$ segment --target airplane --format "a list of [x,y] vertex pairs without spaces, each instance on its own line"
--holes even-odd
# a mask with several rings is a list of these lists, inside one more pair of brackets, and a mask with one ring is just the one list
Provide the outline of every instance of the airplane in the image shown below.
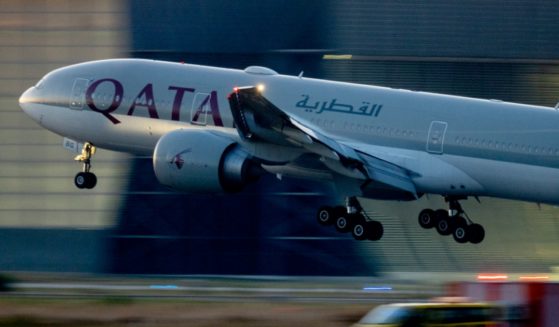
[[212,193],[237,192],[266,174],[293,177],[304,181],[309,179],[333,182],[346,201],[342,204],[326,204],[317,210],[316,218],[321,225],[334,226],[339,232],[350,232],[356,240],[379,240],[384,232],[382,224],[368,216],[361,204],[363,198],[398,201],[413,201],[427,194],[442,195],[449,207],[444,209],[423,209],[418,216],[418,224],[425,229],[435,228],[440,235],[453,235],[455,242],[478,244],[485,239],[485,229],[467,215],[459,202],[471,197],[492,197],[552,204],[559,204],[559,111],[554,108],[348,83],[279,74],[269,68],[254,65],[241,70],[141,59],[110,59],[82,63],[60,68],[49,73],[22,94],[19,103],[24,112],[45,128],[64,137],[64,142],[70,147],[80,144],[81,152],[75,159],[84,165],[73,180],[79,189],[92,189],[98,181],[91,169],[92,157],[99,148],[152,157],[155,174],[159,182],[173,189],[188,193]]

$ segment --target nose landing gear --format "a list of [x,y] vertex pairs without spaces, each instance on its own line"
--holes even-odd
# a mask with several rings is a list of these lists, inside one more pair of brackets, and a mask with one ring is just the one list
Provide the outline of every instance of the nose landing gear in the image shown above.
[[97,178],[94,173],[90,172],[91,168],[91,157],[95,154],[96,150],[95,146],[87,142],[83,146],[82,153],[74,158],[74,160],[83,163],[82,171],[75,175],[74,181],[75,185],[80,189],[91,189],[95,187],[97,183]]

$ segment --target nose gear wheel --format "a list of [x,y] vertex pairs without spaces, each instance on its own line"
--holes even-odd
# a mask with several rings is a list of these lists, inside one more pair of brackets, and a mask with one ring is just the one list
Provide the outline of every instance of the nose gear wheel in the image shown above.
[[81,154],[75,157],[74,160],[83,163],[82,172],[77,173],[74,179],[75,186],[81,189],[91,189],[95,187],[97,183],[97,178],[95,174],[91,172],[91,157],[95,154],[96,150],[95,146],[88,142],[86,142],[83,146]]

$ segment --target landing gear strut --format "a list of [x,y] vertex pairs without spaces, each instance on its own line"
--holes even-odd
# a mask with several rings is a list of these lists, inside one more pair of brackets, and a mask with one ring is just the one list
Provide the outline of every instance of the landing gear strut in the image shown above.
[[466,198],[445,197],[445,201],[450,205],[448,211],[443,209],[436,210],[426,209],[420,212],[418,219],[419,225],[424,228],[427,229],[435,227],[438,233],[444,236],[452,234],[454,239],[458,243],[464,243],[469,242],[475,244],[481,243],[485,236],[484,228],[480,225],[473,222],[465,212],[459,202],[459,200],[463,200]]
[[84,164],[83,165],[82,171],[75,175],[74,182],[77,188],[84,189],[91,189],[95,187],[97,182],[97,176],[91,172],[91,158],[96,153],[96,149],[93,145],[87,142],[83,146],[82,153],[73,159],[80,162]]
[[366,239],[375,241],[380,239],[383,234],[383,227],[381,223],[370,218],[363,209],[356,197],[348,197],[346,200],[346,206],[341,206],[333,207],[325,206],[320,208],[317,213],[317,219],[320,224],[325,226],[334,225],[337,231],[341,233],[351,232],[353,236],[356,240],[364,240]]

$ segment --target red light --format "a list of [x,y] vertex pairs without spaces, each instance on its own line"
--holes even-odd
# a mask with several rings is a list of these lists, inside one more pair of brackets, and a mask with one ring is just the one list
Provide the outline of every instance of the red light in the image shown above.
[[234,87],[233,90],[233,92],[237,93],[239,89],[238,87]]
[[502,274],[479,274],[477,277],[478,280],[489,281],[493,281],[506,280],[508,279],[508,275]]

